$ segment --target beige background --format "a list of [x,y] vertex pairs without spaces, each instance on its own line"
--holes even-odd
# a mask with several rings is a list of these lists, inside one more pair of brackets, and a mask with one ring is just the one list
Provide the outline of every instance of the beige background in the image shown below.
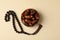
[[[0,0],[0,40],[60,40],[60,0]],[[17,13],[19,20],[20,18],[20,16],[22,12],[26,9],[28,8],[33,8],[39,11],[39,13],[40,11],[43,17],[43,21],[40,23],[44,26],[43,27],[39,32],[37,35],[32,35],[28,36],[30,35],[20,34],[16,33],[13,28],[12,23],[11,22],[13,21],[8,22],[6,23],[4,19],[4,17],[7,11],[9,10],[13,10]],[[32,27],[30,31],[28,27],[27,29],[24,30],[28,32],[33,32],[35,29],[36,28],[38,27],[33,27],[33,29]],[[24,27],[26,28],[25,25]],[[29,31],[27,31],[28,29]]]

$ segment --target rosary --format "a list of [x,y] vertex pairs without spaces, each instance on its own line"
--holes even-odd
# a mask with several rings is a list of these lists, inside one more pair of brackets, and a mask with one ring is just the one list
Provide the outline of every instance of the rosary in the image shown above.
[[[21,33],[29,35],[33,35],[37,34],[42,27],[42,25],[41,24],[37,24],[39,25],[37,30],[36,31],[32,33],[28,33],[23,30],[25,29],[23,29],[21,24],[16,14],[13,10],[11,10],[7,11],[7,13],[5,15],[5,20],[6,22],[10,21],[10,15],[12,15],[12,24],[15,32],[17,33]],[[38,23],[39,19],[40,19],[40,15],[38,13],[35,9],[27,9],[22,13],[21,18],[22,23],[28,27],[32,27],[33,26],[37,23]],[[18,31],[16,27],[16,26],[15,22],[16,24],[15,20],[16,20],[18,24],[20,29],[22,30],[20,31]]]

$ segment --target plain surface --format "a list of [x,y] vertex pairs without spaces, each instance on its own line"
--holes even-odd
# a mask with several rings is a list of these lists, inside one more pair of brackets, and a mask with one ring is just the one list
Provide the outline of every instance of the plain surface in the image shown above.
[[[60,40],[60,0],[0,0],[0,40]],[[39,32],[39,33],[35,35],[31,35],[19,34],[15,32],[13,28],[12,23],[11,21],[6,23],[4,19],[4,17],[7,11],[9,10],[13,10],[17,13],[19,20],[20,18],[20,14],[26,9],[28,8],[33,8],[40,12],[41,12],[41,13],[43,17],[43,21],[40,23],[44,26],[43,27]],[[34,29],[32,28],[34,31],[35,27]],[[31,33],[32,31],[32,30],[30,31]],[[28,30],[29,30],[29,29],[28,28]]]

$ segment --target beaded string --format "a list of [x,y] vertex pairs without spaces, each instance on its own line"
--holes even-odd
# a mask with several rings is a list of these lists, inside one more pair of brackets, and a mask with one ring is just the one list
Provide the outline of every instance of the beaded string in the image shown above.
[[[7,11],[7,13],[5,15],[5,20],[6,22],[10,21],[10,15],[12,15],[12,22],[14,30],[15,31],[17,32],[15,33],[21,33],[29,35],[33,35],[37,34],[42,27],[42,25],[40,23],[38,29],[33,33],[28,33],[24,31],[21,25],[17,16],[15,12],[11,10]],[[16,20],[18,24],[20,29],[22,30],[20,31],[18,31],[15,24],[15,20]]]

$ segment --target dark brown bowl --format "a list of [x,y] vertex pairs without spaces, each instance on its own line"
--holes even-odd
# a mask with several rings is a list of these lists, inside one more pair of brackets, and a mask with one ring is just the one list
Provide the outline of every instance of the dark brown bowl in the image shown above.
[[36,24],[36,22],[37,24],[40,18],[40,16],[38,12],[34,9],[27,9],[22,13],[21,17],[21,21],[22,21],[24,25],[28,26],[32,26]]

